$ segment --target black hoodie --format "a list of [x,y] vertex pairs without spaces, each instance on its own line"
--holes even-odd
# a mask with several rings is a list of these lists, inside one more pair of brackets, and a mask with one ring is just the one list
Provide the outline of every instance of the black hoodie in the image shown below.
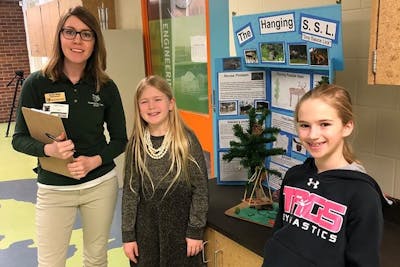
[[366,267],[379,267],[379,252],[383,229],[383,221],[382,206],[385,200],[379,186],[372,177],[360,171],[341,169],[330,170],[318,173],[313,159],[309,158],[301,165],[295,166],[288,170],[282,183],[280,194],[279,210],[274,227],[274,233],[271,239],[265,244],[263,267],[308,267],[312,266],[329,267],[355,266]]

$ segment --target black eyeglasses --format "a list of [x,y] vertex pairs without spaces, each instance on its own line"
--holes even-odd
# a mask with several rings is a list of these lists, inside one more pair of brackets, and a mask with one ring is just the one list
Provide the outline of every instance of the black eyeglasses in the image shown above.
[[82,40],[86,41],[90,41],[94,39],[94,37],[95,37],[93,32],[89,30],[76,31],[76,30],[69,28],[63,28],[61,31],[63,37],[69,40],[71,40],[75,39],[76,35],[79,34]]

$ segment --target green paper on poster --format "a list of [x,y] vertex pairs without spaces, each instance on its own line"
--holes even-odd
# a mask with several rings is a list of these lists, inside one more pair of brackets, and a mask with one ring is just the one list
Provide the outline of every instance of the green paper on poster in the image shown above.
[[225,214],[232,217],[258,224],[269,227],[273,227],[277,213],[278,206],[274,204],[272,210],[261,209],[257,209],[253,207],[249,207],[247,203],[241,203],[225,211]]

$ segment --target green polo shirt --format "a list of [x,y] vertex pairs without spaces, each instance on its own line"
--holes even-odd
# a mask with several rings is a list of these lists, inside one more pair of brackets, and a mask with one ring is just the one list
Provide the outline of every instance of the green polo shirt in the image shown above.
[[[73,185],[83,183],[97,178],[107,173],[115,167],[113,159],[123,152],[127,141],[126,124],[123,107],[118,89],[115,83],[111,80],[106,83],[99,92],[95,92],[95,83],[93,79],[87,77],[74,84],[66,77],[54,82],[43,76],[42,71],[33,73],[24,81],[17,110],[15,130],[13,136],[12,144],[15,150],[27,154],[38,157],[44,157],[44,144],[31,137],[21,111],[21,107],[41,109],[46,102],[45,96],[51,93],[59,93],[66,95],[55,103],[65,104],[69,106],[68,118],[62,118],[68,138],[72,140],[76,151],[73,157],[101,155],[102,165],[88,173],[86,177],[78,180],[44,170],[38,165],[37,171],[38,175],[38,182],[49,185]],[[104,126],[109,134],[109,141],[104,134]]]

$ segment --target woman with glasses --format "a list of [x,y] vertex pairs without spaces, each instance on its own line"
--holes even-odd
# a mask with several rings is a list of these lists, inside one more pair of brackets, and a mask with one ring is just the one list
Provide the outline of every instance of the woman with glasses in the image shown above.
[[[64,176],[47,170],[38,165],[36,169],[38,182],[36,209],[36,217],[38,260],[38,267],[65,267],[70,239],[78,210],[80,214],[83,232],[83,266],[107,267],[107,245],[117,197],[118,187],[114,159],[124,151],[127,140],[124,112],[118,88],[105,72],[106,66],[106,51],[98,20],[84,7],[75,7],[62,16],[57,27],[53,53],[47,64],[42,70],[32,73],[23,84],[12,143],[15,150],[35,157],[51,157],[62,159],[73,157],[73,161],[67,165],[70,175]],[[41,109],[58,114],[62,119],[66,133],[61,133],[46,144],[33,139],[30,135],[21,110],[22,107]],[[104,126],[106,126],[109,138],[104,135]]]

